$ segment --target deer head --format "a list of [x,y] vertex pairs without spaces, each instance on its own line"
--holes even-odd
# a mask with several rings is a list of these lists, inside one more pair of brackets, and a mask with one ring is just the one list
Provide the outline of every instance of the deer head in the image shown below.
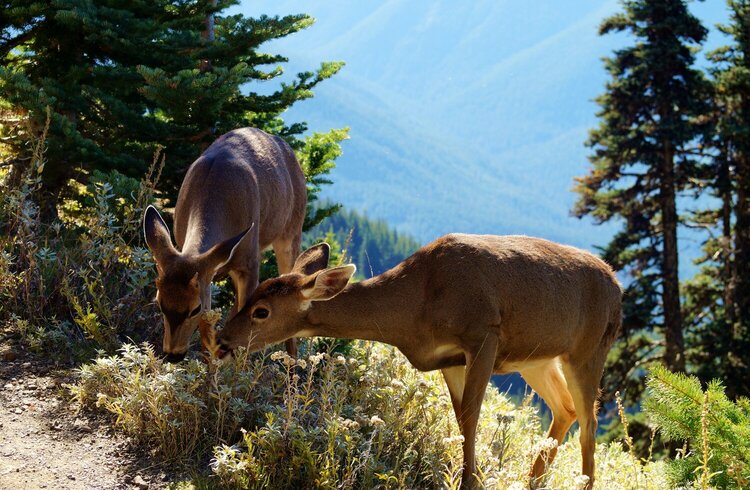
[[155,259],[158,275],[156,282],[157,292],[156,301],[162,311],[164,323],[163,350],[168,361],[175,362],[183,358],[188,348],[189,342],[198,325],[198,318],[202,310],[210,308],[210,304],[203,304],[206,298],[210,299],[210,284],[215,274],[221,267],[230,262],[237,248],[252,227],[235,236],[220,243],[202,254],[183,254],[175,248],[172,242],[169,229],[159,213],[153,206],[149,206],[144,213],[144,234],[147,244]]
[[342,292],[357,268],[352,264],[326,269],[331,249],[327,243],[321,243],[307,250],[298,257],[291,273],[267,280],[260,284],[244,308],[228,321],[226,325],[219,333],[218,338],[222,348],[223,355],[238,347],[246,347],[251,351],[259,350],[270,344],[282,341],[296,336],[305,329],[307,312],[312,302],[329,300]]

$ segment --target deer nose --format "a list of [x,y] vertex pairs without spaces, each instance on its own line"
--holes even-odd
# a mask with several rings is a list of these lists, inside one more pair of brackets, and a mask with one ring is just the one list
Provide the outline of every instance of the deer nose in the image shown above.
[[184,352],[182,353],[165,353],[164,356],[164,360],[165,360],[170,363],[177,363],[181,361],[185,358],[186,353]]

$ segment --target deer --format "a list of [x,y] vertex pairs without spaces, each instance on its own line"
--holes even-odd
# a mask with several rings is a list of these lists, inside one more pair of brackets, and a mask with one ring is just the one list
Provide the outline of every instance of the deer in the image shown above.
[[[351,264],[328,268],[330,247],[322,242],[299,255],[290,273],[262,282],[242,309],[236,312],[218,333],[219,357],[225,357],[241,346],[252,352],[288,338],[318,336],[377,341],[393,345],[420,371],[440,370],[446,383],[459,428],[463,436],[462,488],[476,487],[475,435],[485,391],[492,375],[518,371],[534,391],[545,401],[554,416],[547,435],[561,444],[573,421],[579,421],[582,458],[582,474],[588,476],[588,488],[593,488],[597,401],[605,358],[620,328],[622,289],[612,269],[606,263],[587,251],[533,237],[449,234],[430,243],[393,268],[373,278],[348,284],[357,267]],[[529,473],[531,485],[539,485],[556,452],[556,447],[538,455]]]
[[[164,320],[163,349],[167,362],[179,362],[184,358],[202,313],[211,309],[211,285],[215,277],[230,276],[235,292],[235,302],[230,314],[240,309],[258,285],[261,251],[273,247],[280,273],[290,273],[300,250],[302,229],[306,214],[307,198],[305,177],[291,147],[282,139],[254,128],[241,128],[223,135],[210,145],[188,169],[178,194],[174,215],[174,233],[176,248],[172,242],[168,225],[152,205],[144,211],[143,230],[146,242],[154,258],[158,275],[156,300]],[[286,340],[287,351],[294,357],[297,353],[296,338]]]

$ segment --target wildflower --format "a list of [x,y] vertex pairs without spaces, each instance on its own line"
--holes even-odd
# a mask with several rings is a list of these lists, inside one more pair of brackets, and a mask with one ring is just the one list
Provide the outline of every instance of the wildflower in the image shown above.
[[458,435],[456,436],[455,436],[443,438],[443,443],[447,445],[451,445],[455,443],[463,443],[464,441],[464,436],[462,435]]
[[348,431],[358,431],[360,428],[360,424],[357,422],[353,420],[349,419],[342,419],[341,423],[344,429]]
[[216,309],[212,309],[203,313],[204,318],[207,323],[212,326],[216,324],[221,318],[221,314],[220,310]]
[[376,415],[373,415],[370,419],[370,424],[374,427],[380,427],[385,425],[385,423],[381,418]]
[[405,386],[401,381],[397,379],[393,379],[390,384],[392,387],[401,389],[405,388]]
[[536,448],[536,452],[542,452],[551,450],[557,448],[558,444],[556,440],[550,437],[540,440]]
[[311,361],[312,366],[317,366],[321,361],[324,358],[325,354],[323,353],[319,353],[313,355],[309,357],[310,363]]
[[282,361],[283,364],[288,367],[292,366],[296,364],[296,360],[290,356],[284,351],[277,351],[272,353],[270,357],[274,361]]
[[579,475],[577,476],[576,476],[573,483],[574,483],[574,488],[579,489],[581,489],[585,488],[589,480],[589,477],[585,475]]
[[307,365],[306,361],[303,359],[299,359],[297,362],[297,366],[298,366],[303,369],[306,369]]
[[334,359],[334,363],[337,365],[342,365],[346,363],[346,359],[341,355],[337,355]]

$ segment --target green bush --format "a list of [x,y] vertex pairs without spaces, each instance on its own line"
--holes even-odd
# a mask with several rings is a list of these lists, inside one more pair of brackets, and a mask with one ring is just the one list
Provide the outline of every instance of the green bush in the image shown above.
[[669,465],[669,475],[672,482],[677,485],[700,484],[701,488],[712,486],[720,488],[747,488],[750,483],[750,400],[741,397],[735,403],[727,398],[722,383],[717,380],[710,382],[704,392],[697,377],[672,373],[659,365],[650,370],[648,381],[648,396],[645,402],[645,408],[651,419],[667,439],[686,444],[679,455]]

